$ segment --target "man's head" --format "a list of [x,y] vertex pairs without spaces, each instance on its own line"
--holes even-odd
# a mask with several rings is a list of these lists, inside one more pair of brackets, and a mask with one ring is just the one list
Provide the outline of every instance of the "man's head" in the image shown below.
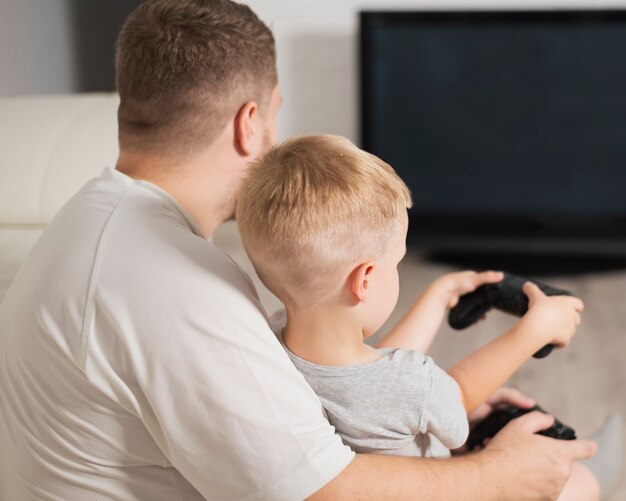
[[[271,124],[263,133],[265,143],[274,143],[273,117],[268,117],[272,93],[276,91],[277,81],[274,39],[271,32],[248,7],[228,0],[146,0],[129,16],[118,38],[116,61],[117,87],[121,100],[118,114],[120,149],[135,154],[164,155],[178,157],[190,156],[207,148],[239,113],[254,113],[266,117]],[[244,109],[252,102],[252,109]]]
[[[316,304],[338,291],[361,264],[376,263],[376,267],[390,257],[390,247],[401,247],[397,261],[403,256],[407,222],[406,209],[411,206],[411,196],[406,186],[389,165],[373,155],[362,151],[345,138],[327,135],[295,137],[274,148],[251,169],[241,188],[237,213],[237,219],[244,245],[261,279],[287,305],[303,306]],[[365,266],[359,273],[374,269]]]

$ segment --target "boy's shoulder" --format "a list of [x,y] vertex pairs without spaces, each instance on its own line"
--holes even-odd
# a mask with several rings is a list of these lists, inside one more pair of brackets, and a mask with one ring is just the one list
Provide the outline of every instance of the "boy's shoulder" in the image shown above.
[[294,354],[283,344],[284,348],[294,364],[307,378],[336,379],[345,379],[347,384],[354,384],[349,380],[354,379],[363,381],[370,377],[378,379],[382,377],[399,377],[404,375],[413,378],[417,376],[428,376],[435,365],[434,361],[429,357],[418,351],[395,348],[386,348],[374,349],[380,356],[374,361],[348,366],[330,366],[317,364],[303,359]]

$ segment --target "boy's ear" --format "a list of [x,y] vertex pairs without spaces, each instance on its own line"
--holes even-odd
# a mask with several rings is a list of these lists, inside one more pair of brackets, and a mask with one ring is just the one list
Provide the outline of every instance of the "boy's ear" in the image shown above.
[[258,139],[260,134],[256,120],[256,116],[258,113],[258,107],[256,101],[247,101],[240,109],[234,119],[234,145],[238,153],[243,156],[251,156],[256,152]]
[[360,302],[365,302],[367,298],[373,271],[375,270],[375,261],[367,261],[356,266],[350,276],[350,285],[351,291],[355,298]]

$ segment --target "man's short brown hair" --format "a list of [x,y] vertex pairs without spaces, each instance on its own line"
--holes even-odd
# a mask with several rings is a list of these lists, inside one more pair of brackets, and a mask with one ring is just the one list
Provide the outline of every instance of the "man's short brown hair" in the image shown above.
[[153,152],[173,151],[177,153],[192,152],[210,144],[245,102],[252,100],[258,102],[262,112],[277,81],[274,38],[270,30],[247,6],[227,0],[147,0],[131,13],[124,25],[118,38],[116,52],[116,82],[121,101],[118,113],[120,147],[128,151]]

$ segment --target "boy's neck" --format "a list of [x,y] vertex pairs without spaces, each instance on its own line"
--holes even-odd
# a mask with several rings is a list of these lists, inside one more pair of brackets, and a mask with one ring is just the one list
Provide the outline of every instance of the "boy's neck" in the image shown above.
[[363,342],[363,335],[361,326],[346,312],[340,309],[322,306],[316,306],[311,308],[305,308],[287,307],[287,323],[283,331],[283,341],[292,353],[305,360],[319,365],[336,366],[343,366],[356,365],[373,361],[381,357],[374,349]]

